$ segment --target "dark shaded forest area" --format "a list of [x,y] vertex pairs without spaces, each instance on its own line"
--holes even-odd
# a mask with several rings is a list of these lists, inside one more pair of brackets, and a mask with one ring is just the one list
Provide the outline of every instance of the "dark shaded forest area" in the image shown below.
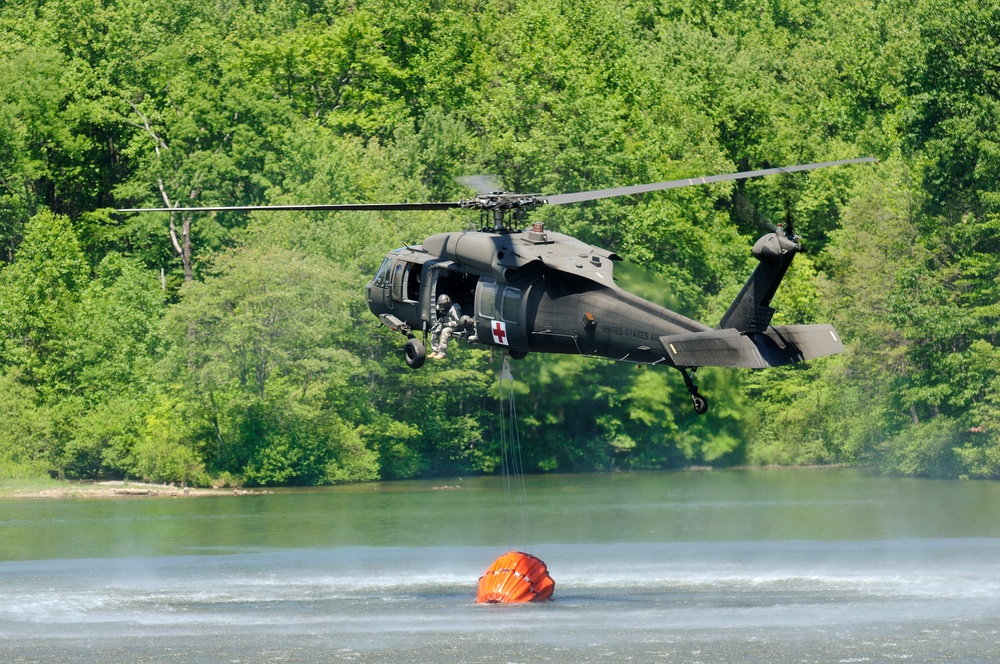
[[465,213],[117,214],[117,207],[453,200],[469,196],[457,176],[495,173],[511,191],[557,193],[869,155],[881,162],[536,211],[549,227],[614,250],[651,273],[646,293],[666,294],[672,307],[709,324],[717,322],[752,268],[751,243],[770,225],[792,217],[806,248],[776,297],[776,323],[833,322],[848,352],[804,365],[758,372],[703,369],[698,382],[714,402],[708,416],[695,416],[678,373],[573,357],[529,357],[514,365],[524,466],[530,472],[748,464],[854,464],[911,476],[1000,477],[1000,279],[1000,5],[969,0],[519,0],[19,0],[0,7],[0,479],[55,474],[68,478],[138,478],[194,484],[298,485],[497,471],[499,459],[497,356],[468,346],[415,373],[400,362],[400,341],[367,312],[362,290],[387,250],[468,224]]

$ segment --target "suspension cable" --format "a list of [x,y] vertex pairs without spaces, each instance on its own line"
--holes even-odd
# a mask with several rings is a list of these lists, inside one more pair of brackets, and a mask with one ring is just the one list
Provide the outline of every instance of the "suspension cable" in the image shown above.
[[[515,500],[520,513],[521,528],[520,537],[523,548],[527,549],[527,496],[516,412],[515,393],[512,374],[510,370],[509,356],[505,354],[499,378],[499,400],[501,455],[501,466],[507,510],[508,546],[513,550],[515,537]],[[504,382],[508,383],[506,398],[504,392]]]

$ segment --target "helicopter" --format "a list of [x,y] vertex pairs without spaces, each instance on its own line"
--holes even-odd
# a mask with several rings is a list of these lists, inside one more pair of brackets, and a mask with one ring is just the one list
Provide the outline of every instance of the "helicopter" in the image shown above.
[[765,368],[792,364],[844,351],[842,339],[831,324],[770,325],[776,310],[769,305],[802,243],[787,223],[758,238],[751,251],[758,264],[718,324],[714,328],[644,299],[619,287],[614,278],[614,264],[622,258],[613,252],[545,228],[541,222],[522,228],[527,212],[541,205],[563,205],[689,186],[876,161],[872,156],[556,195],[520,194],[499,191],[480,193],[473,198],[449,202],[381,203],[124,209],[119,212],[198,212],[280,210],[344,211],[397,211],[463,209],[480,211],[481,227],[432,235],[417,245],[390,250],[365,288],[369,310],[387,328],[404,336],[403,361],[418,370],[427,358],[428,335],[440,331],[446,311],[437,305],[445,297],[467,313],[451,331],[453,337],[478,346],[497,348],[516,360],[531,352],[570,354],[648,365],[672,366],[681,373],[697,414],[708,412],[708,401],[699,391],[692,374],[700,367]]

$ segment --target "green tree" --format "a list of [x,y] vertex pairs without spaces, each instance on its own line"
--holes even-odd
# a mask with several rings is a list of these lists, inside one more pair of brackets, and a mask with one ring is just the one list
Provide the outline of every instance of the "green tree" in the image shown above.
[[51,460],[56,445],[53,418],[48,408],[40,402],[39,396],[33,388],[20,380],[17,371],[0,373],[0,416],[5,424],[0,429],[0,479],[19,479],[39,476],[51,468]]
[[31,218],[25,229],[25,238],[16,255],[16,261],[0,271],[0,309],[4,314],[0,319],[0,366],[19,367],[22,381],[36,388],[43,397],[51,393],[67,393],[73,389],[71,378],[65,371],[68,348],[71,341],[71,329],[78,302],[88,276],[85,259],[73,228],[66,217],[44,210]]
[[[192,282],[182,290],[182,302],[168,314],[166,333],[173,346],[168,364],[183,398],[196,398],[198,415],[212,426],[212,437],[188,442],[204,452],[213,470],[244,474],[255,483],[316,483],[343,478],[345,468],[356,474],[349,479],[371,479],[378,470],[374,455],[360,448],[354,430],[326,406],[326,387],[335,374],[356,364],[350,354],[331,343],[337,329],[351,325],[352,317],[342,315],[349,304],[343,293],[343,277],[331,263],[276,248],[263,249],[246,247],[217,255],[206,282]],[[365,464],[349,458],[359,455],[368,459]]]
[[155,276],[134,260],[110,252],[97,267],[93,278],[82,291],[71,327],[67,363],[74,375],[82,396],[92,403],[102,401],[114,396],[143,394],[152,384],[152,366],[159,346],[158,327],[165,310],[165,296]]
[[914,3],[920,27],[921,54],[910,62],[909,80],[912,90],[905,116],[905,126],[911,149],[927,159],[927,172],[924,183],[928,191],[930,212],[946,216],[953,224],[969,211],[977,214],[1000,211],[997,177],[1000,172],[1000,84],[995,71],[1000,48],[1000,7],[967,1],[957,2],[927,1]]
[[72,379],[74,399],[66,401],[77,405],[72,415],[72,425],[66,428],[57,467],[68,477],[119,477],[137,474],[133,454],[134,442],[142,438],[142,427],[155,379],[153,372],[159,345],[158,328],[165,309],[165,297],[155,277],[135,261],[112,252],[98,266],[94,277],[83,290],[70,327],[64,370]]

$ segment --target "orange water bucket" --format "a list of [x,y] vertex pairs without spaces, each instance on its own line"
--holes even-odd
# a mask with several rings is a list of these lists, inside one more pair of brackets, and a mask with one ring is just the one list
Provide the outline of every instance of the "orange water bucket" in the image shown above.
[[546,601],[550,599],[554,590],[555,582],[549,575],[545,563],[532,555],[515,551],[511,551],[500,556],[479,579],[477,603],[517,603]]

